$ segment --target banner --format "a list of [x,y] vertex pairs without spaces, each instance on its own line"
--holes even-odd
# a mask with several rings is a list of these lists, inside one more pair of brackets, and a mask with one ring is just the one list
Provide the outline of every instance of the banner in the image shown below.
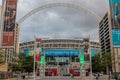
[[112,45],[115,47],[119,47],[120,45],[120,30],[112,30]]
[[84,40],[84,60],[86,61],[90,61],[90,57],[89,50],[89,39],[87,38],[85,39]]
[[3,32],[3,37],[2,46],[10,46],[14,45],[14,32]]
[[112,25],[112,29],[120,29],[120,0],[110,0],[110,7],[111,19]]
[[15,41],[14,37],[15,39],[14,35],[15,31],[16,19],[16,12],[17,4],[17,0],[6,0],[5,10],[3,11],[5,11],[4,14],[3,27],[3,31],[2,42],[2,46],[12,46],[13,48],[14,44],[14,39]]
[[26,57],[30,56],[34,56],[35,51],[33,50],[26,50]]
[[0,65],[0,72],[7,72],[8,70],[8,63],[7,63]]
[[41,43],[42,41],[42,39],[38,38],[36,39],[36,43]]
[[112,3],[120,3],[120,0],[109,0],[111,4]]
[[110,13],[111,17],[112,31],[112,46],[116,46],[114,47],[118,46],[116,47],[120,46],[120,0],[112,0],[108,1],[110,2]]
[[49,50],[46,49],[41,51],[43,52],[41,54],[43,55],[45,52],[45,56],[50,57],[52,56],[57,57],[64,57],[62,56],[66,57],[70,56],[77,57],[79,53],[79,50],[70,49],[72,50],[68,49],[70,50],[62,49],[47,49]]
[[41,55],[40,54],[36,54],[36,61],[40,61],[41,57]]

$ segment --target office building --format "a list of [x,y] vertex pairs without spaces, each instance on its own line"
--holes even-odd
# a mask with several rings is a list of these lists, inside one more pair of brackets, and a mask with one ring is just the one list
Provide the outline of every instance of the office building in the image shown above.
[[118,27],[116,31],[112,26],[112,23],[110,11],[109,13],[108,11],[100,22],[99,25],[99,34],[100,46],[101,52],[102,54],[109,53],[110,51],[112,60],[113,64],[114,63],[112,67],[114,69],[112,69],[114,73],[119,73],[120,71],[120,46],[118,42],[120,41],[118,41],[119,39],[118,38],[119,34],[118,29],[119,31]]
[[3,50],[5,54],[5,58],[4,58],[6,63],[16,63],[14,62],[18,59],[19,49],[19,37],[20,29],[18,25],[16,25],[15,30],[15,34],[14,47],[9,48],[11,47],[5,47],[7,48],[1,47],[0,49],[2,49]]
[[111,44],[110,41],[111,43],[110,38],[111,33],[109,32],[111,32],[110,28],[111,30],[110,25],[110,14],[108,13],[107,12],[101,21],[100,20],[99,27],[99,38],[101,50],[102,55],[103,54],[107,52],[111,52]]

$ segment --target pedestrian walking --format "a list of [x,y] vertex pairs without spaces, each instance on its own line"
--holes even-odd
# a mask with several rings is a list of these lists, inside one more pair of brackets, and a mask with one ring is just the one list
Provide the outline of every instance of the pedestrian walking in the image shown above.
[[21,74],[22,79],[25,79],[25,73],[23,71]]
[[8,78],[9,80],[10,78],[10,74],[9,70],[7,74]]
[[74,78],[74,74],[72,72],[71,74],[71,78]]
[[96,74],[96,80],[99,80],[100,74],[98,74],[100,73]]

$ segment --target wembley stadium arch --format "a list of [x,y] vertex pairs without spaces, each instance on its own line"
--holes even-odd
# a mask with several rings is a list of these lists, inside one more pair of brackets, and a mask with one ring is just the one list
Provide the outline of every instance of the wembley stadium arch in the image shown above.
[[49,8],[60,6],[62,6],[74,8],[80,10],[81,9],[87,12],[91,15],[94,16],[95,19],[99,22],[101,19],[99,15],[98,15],[93,11],[86,7],[79,5],[72,3],[74,4],[70,3],[48,3],[50,4],[45,4],[38,7],[32,10],[25,15],[16,22],[20,25],[22,22],[23,22],[29,17],[34,14],[44,9]]
[[[100,22],[99,21],[101,20],[100,16],[99,16],[93,11],[86,7],[82,6],[79,4],[79,5],[72,3],[48,3],[50,4],[45,4],[38,7],[32,10],[25,15],[20,19],[16,22],[20,25],[23,23],[21,22],[23,22],[28,18],[38,12],[44,9],[49,8],[60,6],[65,7],[63,6],[73,8],[78,10],[82,10],[81,9],[85,11],[86,12],[87,12],[96,19],[96,21]],[[63,64],[63,61],[62,64],[59,63],[61,62],[58,62],[60,67],[62,65],[63,67],[59,69],[58,68],[58,67],[54,69],[53,74],[55,72],[56,73],[58,73],[53,75],[57,75],[58,74],[62,72],[59,71],[62,71],[66,73],[68,72],[73,73],[75,71],[77,71],[77,75],[75,76],[79,76],[80,72],[79,74],[79,69],[78,68],[79,66],[75,69],[75,70],[69,67],[69,71],[67,71],[67,67],[63,66],[64,65],[68,65],[67,66],[69,65],[65,63]],[[69,56],[66,57],[68,58],[64,57],[63,58],[63,54],[61,58],[60,55],[58,58],[58,56],[57,54],[56,60],[61,59],[59,60],[63,59],[67,58],[65,59],[70,58],[70,54]],[[59,48],[58,52],[59,53],[61,52],[59,51],[63,52],[62,53],[66,51],[67,50],[61,50]],[[89,64],[88,62],[86,70],[89,70],[88,66]],[[57,52],[54,51],[56,50],[52,50],[52,52],[53,52],[57,53]],[[41,52],[44,54],[45,54],[46,51]],[[49,58],[55,57],[54,58],[56,57],[52,55],[53,56]],[[50,53],[51,49],[50,51],[47,52]],[[79,63],[78,61],[78,65],[79,65]],[[56,72],[57,70],[59,72]],[[48,75],[48,74],[49,73],[45,74]],[[70,61],[69,59],[67,60]],[[66,70],[61,70],[64,69]],[[67,52],[69,52],[68,50]],[[64,74],[60,74],[62,75]],[[50,63],[49,64],[50,66]],[[71,64],[72,66],[72,63]]]

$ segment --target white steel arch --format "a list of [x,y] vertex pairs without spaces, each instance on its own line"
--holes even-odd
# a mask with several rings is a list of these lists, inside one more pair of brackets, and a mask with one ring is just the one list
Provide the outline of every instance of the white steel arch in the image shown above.
[[77,9],[82,9],[88,12],[95,17],[95,19],[99,22],[101,20],[100,15],[99,17],[96,13],[89,9],[85,7],[83,7],[80,5],[73,4],[69,3],[48,3],[50,4],[46,4],[38,7],[32,10],[25,15],[16,22],[20,25],[22,22],[23,22],[29,17],[37,12],[38,12],[43,9],[57,6],[64,6],[71,7]]

